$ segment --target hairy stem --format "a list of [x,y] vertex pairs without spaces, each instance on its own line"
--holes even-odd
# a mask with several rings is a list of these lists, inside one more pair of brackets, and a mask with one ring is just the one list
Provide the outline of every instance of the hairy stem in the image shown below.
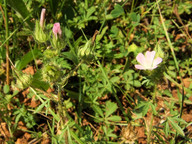
[[[7,41],[6,44],[6,82],[8,86],[10,84],[9,73],[10,68],[9,63],[9,41]],[[6,38],[7,40],[8,36],[8,22],[7,7],[7,0],[4,0],[4,4],[5,6],[4,11],[5,17],[4,21],[5,19],[4,23],[5,21]]]

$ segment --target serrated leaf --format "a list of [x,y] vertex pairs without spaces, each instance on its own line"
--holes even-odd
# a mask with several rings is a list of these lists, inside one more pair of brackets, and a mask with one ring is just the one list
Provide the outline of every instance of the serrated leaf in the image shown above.
[[135,110],[134,111],[135,114],[139,116],[141,116],[141,113],[143,117],[144,116],[147,114],[149,107],[150,103],[148,102],[142,102],[137,105]]
[[100,116],[104,118],[104,115],[100,107],[96,105],[93,105],[92,107],[94,111],[100,115]]
[[77,135],[71,130],[69,129],[71,135],[79,144],[83,144],[85,143],[80,140],[82,139],[79,139]]
[[20,118],[22,115],[22,113],[20,113],[16,116],[15,121],[16,124],[19,122]]
[[168,95],[166,96],[172,97],[172,96],[171,92],[167,89],[163,91],[163,94]]
[[153,114],[156,115],[157,113],[157,112],[153,103],[150,103],[150,105],[152,109]]
[[73,63],[78,64],[78,60],[76,55],[71,51],[70,52],[66,52],[62,53],[63,56],[68,59],[72,61]]
[[176,123],[175,123],[173,118],[169,117],[167,117],[167,118],[171,125],[176,131],[178,133],[183,136],[185,136],[185,135],[182,129],[180,128],[182,127],[178,127],[180,126]]
[[116,111],[118,107],[117,104],[109,101],[106,102],[106,107],[105,111],[106,111],[105,117],[107,117]]
[[43,109],[41,108],[45,108],[44,107],[47,103],[49,101],[46,101],[44,102],[39,106],[37,108],[34,112],[35,113],[37,113]]
[[87,18],[89,18],[95,11],[96,10],[94,6],[93,6],[87,10]]
[[166,137],[167,136],[168,136],[170,130],[169,125],[170,124],[166,121],[164,129]]

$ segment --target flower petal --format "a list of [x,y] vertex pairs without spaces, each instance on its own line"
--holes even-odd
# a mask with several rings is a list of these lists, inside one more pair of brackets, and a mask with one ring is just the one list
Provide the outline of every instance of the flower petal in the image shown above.
[[144,66],[145,64],[145,56],[141,53],[139,53],[136,58],[139,63]]
[[135,68],[138,69],[144,70],[146,68],[144,66],[140,65],[135,65]]
[[153,67],[154,67],[161,63],[162,62],[162,58],[158,57],[153,61]]
[[156,52],[155,51],[149,52],[151,51],[147,51],[145,55],[146,61],[145,65],[147,69],[148,67],[150,69],[153,65],[152,66],[155,55]]

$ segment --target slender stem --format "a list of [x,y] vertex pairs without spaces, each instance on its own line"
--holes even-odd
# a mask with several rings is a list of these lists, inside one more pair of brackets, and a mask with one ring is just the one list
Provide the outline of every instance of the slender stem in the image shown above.
[[153,119],[154,117],[152,112],[152,114],[150,123],[149,130],[147,137],[147,144],[150,144],[151,140],[151,137],[150,139],[153,127]]
[[184,101],[185,97],[184,92],[185,89],[184,88],[183,80],[181,74],[178,62],[175,55],[173,46],[169,37],[166,26],[165,25],[162,14],[161,15],[161,11],[158,3],[157,5],[159,12],[163,28],[164,28],[165,35],[167,39],[170,49],[172,53],[172,54],[175,64],[178,74],[179,72],[179,77],[181,82],[182,88],[181,87],[182,91],[182,101],[180,105],[181,109],[180,107],[180,117],[182,116]]
[[[68,119],[66,115],[66,110],[63,104],[63,102],[61,92],[61,87],[62,86],[58,85],[58,110],[61,121],[60,119],[61,123],[60,124],[61,129],[64,129],[65,127],[65,125],[68,121]],[[65,144],[68,144],[68,134],[66,130],[64,133]]]
[[61,119],[61,129],[65,128],[62,126],[64,126],[66,117],[65,116],[65,112],[63,111],[65,111],[63,106],[63,102],[61,92],[61,88],[62,87],[58,86],[58,109],[59,115]]
[[80,125],[81,122],[82,108],[83,103],[82,90],[82,86],[81,88],[82,83],[81,76],[81,71],[79,70],[78,74],[79,72],[79,97],[78,110],[78,116],[79,114],[78,121]]
[[[9,73],[10,68],[9,65],[9,41],[7,41],[6,44],[6,82],[8,86],[10,84]],[[7,0],[4,0],[4,4],[5,6],[4,10],[5,16],[5,23],[6,35],[6,39],[7,39],[9,34],[7,33],[9,33],[8,28],[8,22],[7,7]]]
[[80,30],[81,30],[83,35],[86,40],[87,42],[88,40],[83,30],[82,31],[82,27]]
[[133,12],[134,4],[135,0],[132,0],[131,9],[131,14]]
[[99,30],[100,33],[102,29],[103,28],[106,21],[107,10],[105,8],[105,14],[103,22]]
[[[147,137],[147,143],[150,144],[151,140],[152,139],[150,139],[153,128],[153,122],[154,116],[152,111],[151,116],[151,120],[149,128],[149,131]],[[157,85],[155,84],[154,88],[154,92],[152,96],[153,105],[156,101],[156,95],[157,89]]]

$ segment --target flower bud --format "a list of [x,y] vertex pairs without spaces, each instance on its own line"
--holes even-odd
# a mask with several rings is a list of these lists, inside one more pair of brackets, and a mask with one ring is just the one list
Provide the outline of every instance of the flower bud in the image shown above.
[[163,51],[159,44],[157,44],[155,48],[156,53],[156,57],[164,58],[164,56],[165,56]]
[[51,59],[52,58],[53,58],[58,55],[58,51],[49,49],[45,50],[43,54],[45,58]]
[[28,74],[23,73],[22,76],[21,74],[17,80],[17,84],[18,88],[24,89],[30,86],[32,82],[32,76]]
[[94,58],[94,54],[93,49],[92,40],[88,40],[90,41],[87,41],[85,45],[79,49],[78,54],[78,56],[88,62],[89,61],[90,61]]
[[42,70],[43,81],[44,80],[50,82],[55,82],[60,78],[61,74],[61,72],[58,66],[51,64],[53,65],[45,65]]
[[[52,47],[58,49],[56,50],[60,50],[63,49],[66,45],[65,41],[63,40],[61,40],[62,32],[61,28],[60,27],[60,23],[55,23],[52,30],[54,35],[51,41],[51,43]],[[59,34],[59,38],[58,40],[58,36]]]
[[41,12],[40,21],[41,22],[37,21],[36,22],[34,34],[35,38],[38,42],[42,43],[46,42],[48,38],[47,35],[43,30],[44,29],[45,17],[46,9],[43,8]]
[[42,43],[46,42],[48,38],[46,34],[43,30],[38,21],[36,21],[35,29],[34,34],[35,38],[38,42]]
[[44,26],[45,18],[46,9],[43,8],[41,12],[40,21],[40,26],[43,30]]
[[58,36],[58,33],[61,38],[62,31],[60,27],[60,23],[55,23],[52,30],[53,30],[53,32],[57,40],[57,34]]

